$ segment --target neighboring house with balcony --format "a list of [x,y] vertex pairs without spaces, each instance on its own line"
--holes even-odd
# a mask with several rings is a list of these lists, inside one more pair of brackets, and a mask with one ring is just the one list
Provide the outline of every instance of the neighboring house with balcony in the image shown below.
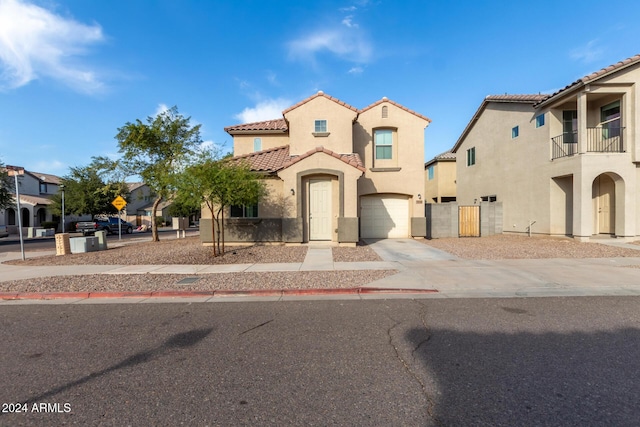
[[[246,161],[253,171],[264,176],[268,194],[255,206],[233,206],[225,214],[225,241],[267,241],[299,243],[317,240],[353,244],[364,238],[426,236],[426,225],[422,195],[424,188],[424,131],[430,122],[428,118],[385,98],[363,109],[358,109],[320,92],[283,111],[283,117],[268,121],[231,126],[224,129],[234,138],[234,159]],[[200,236],[204,243],[211,243],[212,218],[208,209],[203,209],[200,224]]]
[[424,165],[425,171],[425,186],[424,197],[425,203],[444,203],[456,201],[456,155],[449,150],[436,156]]
[[610,235],[622,238],[633,239],[640,235],[640,143],[638,129],[640,122],[640,98],[637,91],[640,80],[640,54],[578,79],[552,95],[499,95],[486,97],[456,143],[452,151],[457,153],[457,198],[461,204],[476,204],[482,200],[503,202],[504,231],[567,235],[585,242],[595,235]]

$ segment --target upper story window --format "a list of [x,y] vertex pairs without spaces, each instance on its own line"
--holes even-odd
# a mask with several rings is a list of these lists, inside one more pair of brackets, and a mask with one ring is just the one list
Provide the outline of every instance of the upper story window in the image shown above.
[[544,114],[543,114],[536,116],[535,120],[536,124],[536,128],[538,128],[544,126],[545,122],[545,118]]
[[47,193],[47,183],[45,182],[40,182],[39,187],[40,194],[41,193]]
[[375,159],[392,159],[393,149],[393,131],[389,129],[380,129],[374,131],[375,155]]
[[329,136],[329,134],[327,124],[327,120],[315,120],[314,125],[314,130],[313,135],[317,137],[325,137]]
[[388,106],[383,106],[381,110],[381,117],[384,118],[388,118]]
[[257,137],[255,139],[254,137],[253,147],[253,151],[261,151],[262,149],[262,142],[261,138]]
[[433,180],[434,178],[434,166],[432,165],[427,168],[428,181],[429,180]]
[[475,147],[471,147],[473,148],[468,149],[466,153],[467,166],[470,166],[475,165],[476,161],[475,154]]
[[603,137],[608,138],[615,137],[620,135],[621,120],[620,111],[620,101],[617,101],[610,104],[601,107],[601,125],[603,129]]
[[516,126],[512,128],[512,138],[517,138],[519,135],[519,126]]

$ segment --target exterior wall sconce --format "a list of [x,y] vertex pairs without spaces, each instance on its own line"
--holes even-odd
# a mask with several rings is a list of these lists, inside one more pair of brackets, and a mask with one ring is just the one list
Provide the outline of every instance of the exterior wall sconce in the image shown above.
[[422,198],[421,194],[418,194],[417,196],[418,200],[422,200]]
[[295,190],[292,188],[290,191],[292,196],[295,195]]

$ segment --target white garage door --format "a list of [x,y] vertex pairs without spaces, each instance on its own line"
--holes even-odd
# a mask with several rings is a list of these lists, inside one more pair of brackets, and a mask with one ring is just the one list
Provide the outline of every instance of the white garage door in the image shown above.
[[366,196],[361,199],[361,238],[405,238],[409,237],[409,205],[407,197],[399,196],[390,196]]

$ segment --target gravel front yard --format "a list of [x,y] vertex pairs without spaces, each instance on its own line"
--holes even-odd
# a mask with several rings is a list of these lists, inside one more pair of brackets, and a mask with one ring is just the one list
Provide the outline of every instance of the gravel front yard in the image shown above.
[[478,238],[449,238],[426,240],[417,240],[432,247],[451,253],[463,259],[481,259],[488,260],[513,259],[574,258],[599,258],[622,257],[640,257],[640,250],[616,247],[598,243],[581,243],[569,238],[542,236],[529,237],[525,236],[505,234]]

